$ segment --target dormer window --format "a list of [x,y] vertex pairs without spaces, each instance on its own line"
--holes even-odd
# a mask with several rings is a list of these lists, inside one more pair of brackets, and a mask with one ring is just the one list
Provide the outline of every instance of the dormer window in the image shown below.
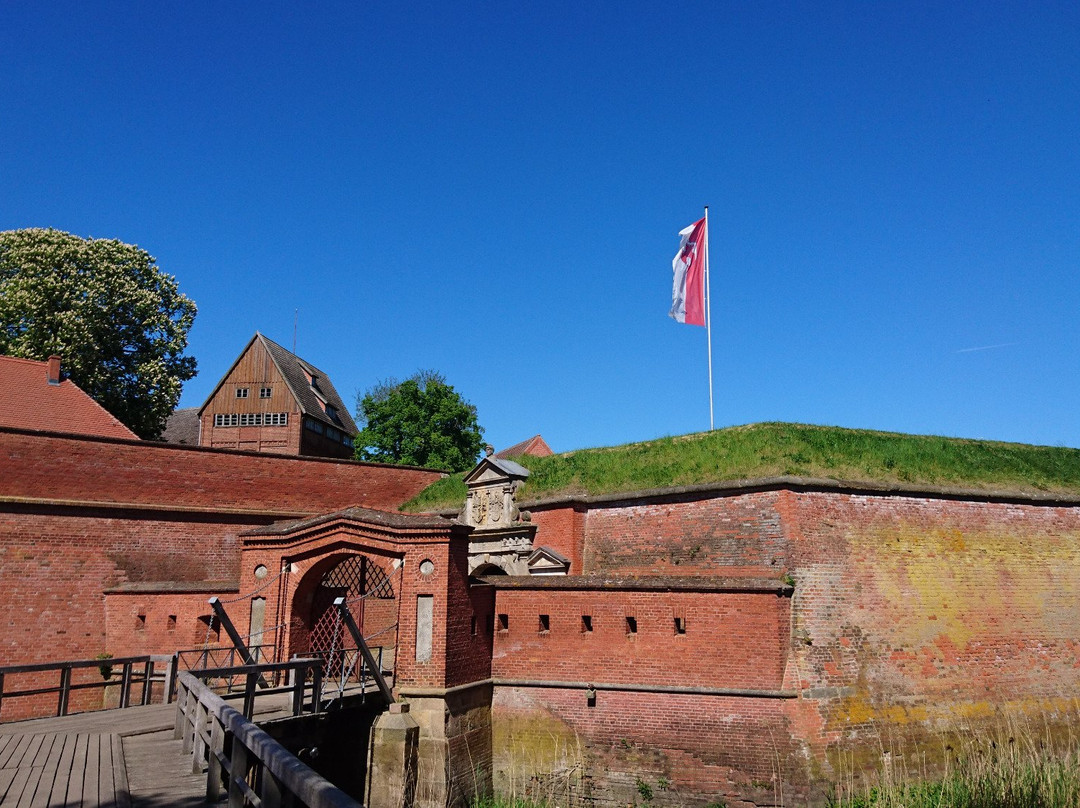
[[244,399],[248,398],[249,394],[249,388],[245,387],[241,387],[236,389],[236,398],[240,399]]
[[326,414],[333,420],[338,421],[338,414],[336,409],[333,405],[325,404],[325,410]]
[[262,399],[267,399],[271,397],[272,392],[272,388],[268,386],[260,387],[259,398]]

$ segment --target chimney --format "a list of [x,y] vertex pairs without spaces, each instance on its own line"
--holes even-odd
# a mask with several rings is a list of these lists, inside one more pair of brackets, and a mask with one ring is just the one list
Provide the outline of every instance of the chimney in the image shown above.
[[57,355],[49,356],[47,369],[48,383],[51,385],[60,385],[61,357]]

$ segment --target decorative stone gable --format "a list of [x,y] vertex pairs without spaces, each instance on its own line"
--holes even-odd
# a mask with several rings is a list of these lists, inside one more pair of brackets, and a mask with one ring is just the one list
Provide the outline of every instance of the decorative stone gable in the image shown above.
[[546,547],[539,547],[531,553],[526,562],[530,575],[567,575],[571,561],[553,549]]
[[483,459],[464,479],[468,492],[461,521],[475,529],[470,538],[469,573],[529,575],[528,559],[532,553],[536,527],[520,514],[515,498],[519,484],[530,475],[527,469],[515,462],[489,456]]

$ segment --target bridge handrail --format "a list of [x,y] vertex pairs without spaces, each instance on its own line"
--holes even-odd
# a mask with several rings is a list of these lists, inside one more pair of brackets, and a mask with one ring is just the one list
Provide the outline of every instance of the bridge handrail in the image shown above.
[[171,659],[171,655],[143,655],[128,657],[106,657],[89,660],[67,660],[55,662],[0,666],[0,674],[11,674],[37,672],[53,670],[96,667],[106,666],[110,667],[127,664],[141,664],[148,661],[161,662],[167,662]]
[[[212,803],[220,800],[223,785],[227,791],[229,808],[240,808],[246,805],[256,808],[274,808],[299,802],[311,808],[362,808],[361,804],[301,762],[267,733],[228,704],[190,672],[182,671],[178,673],[177,732],[183,743],[184,751],[192,754],[192,772],[201,772],[205,763],[207,768],[207,801]],[[231,744],[226,744],[226,737],[231,737]]]
[[[58,694],[55,716],[68,715],[70,694],[77,690],[119,688],[118,708],[149,704],[152,700],[152,686],[157,680],[164,683],[163,701],[168,702],[175,670],[174,658],[167,655],[144,655],[128,657],[107,657],[88,660],[67,660],[55,662],[0,666],[0,710],[6,700],[52,693]],[[6,677],[24,674],[59,672],[59,683],[54,686],[48,685],[10,689],[5,681]],[[72,683],[72,671],[96,667],[102,670],[102,681]],[[132,691],[140,683],[142,687],[141,696],[133,702]],[[111,669],[120,668],[120,678],[112,679]]]
[[251,665],[239,665],[224,667],[191,669],[185,672],[189,673],[198,678],[221,678],[252,673],[262,673],[297,670],[296,669],[323,665],[323,660],[315,657],[297,657],[289,661]]

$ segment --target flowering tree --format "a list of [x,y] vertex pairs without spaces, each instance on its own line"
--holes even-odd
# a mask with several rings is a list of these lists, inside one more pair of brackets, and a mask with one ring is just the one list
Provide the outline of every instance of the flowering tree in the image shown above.
[[179,401],[182,383],[196,375],[196,360],[183,354],[197,306],[179,291],[175,278],[159,270],[153,257],[139,247],[110,239],[84,239],[55,229],[29,229],[0,232],[0,354],[43,360],[54,353],[60,355],[69,378],[142,438],[159,438],[166,419]]
[[483,429],[478,424],[476,407],[467,402],[436,371],[421,371],[404,381],[388,380],[377,385],[358,400],[357,423],[363,428],[354,441],[356,459],[418,466],[455,471],[466,470],[475,464],[482,446]]

